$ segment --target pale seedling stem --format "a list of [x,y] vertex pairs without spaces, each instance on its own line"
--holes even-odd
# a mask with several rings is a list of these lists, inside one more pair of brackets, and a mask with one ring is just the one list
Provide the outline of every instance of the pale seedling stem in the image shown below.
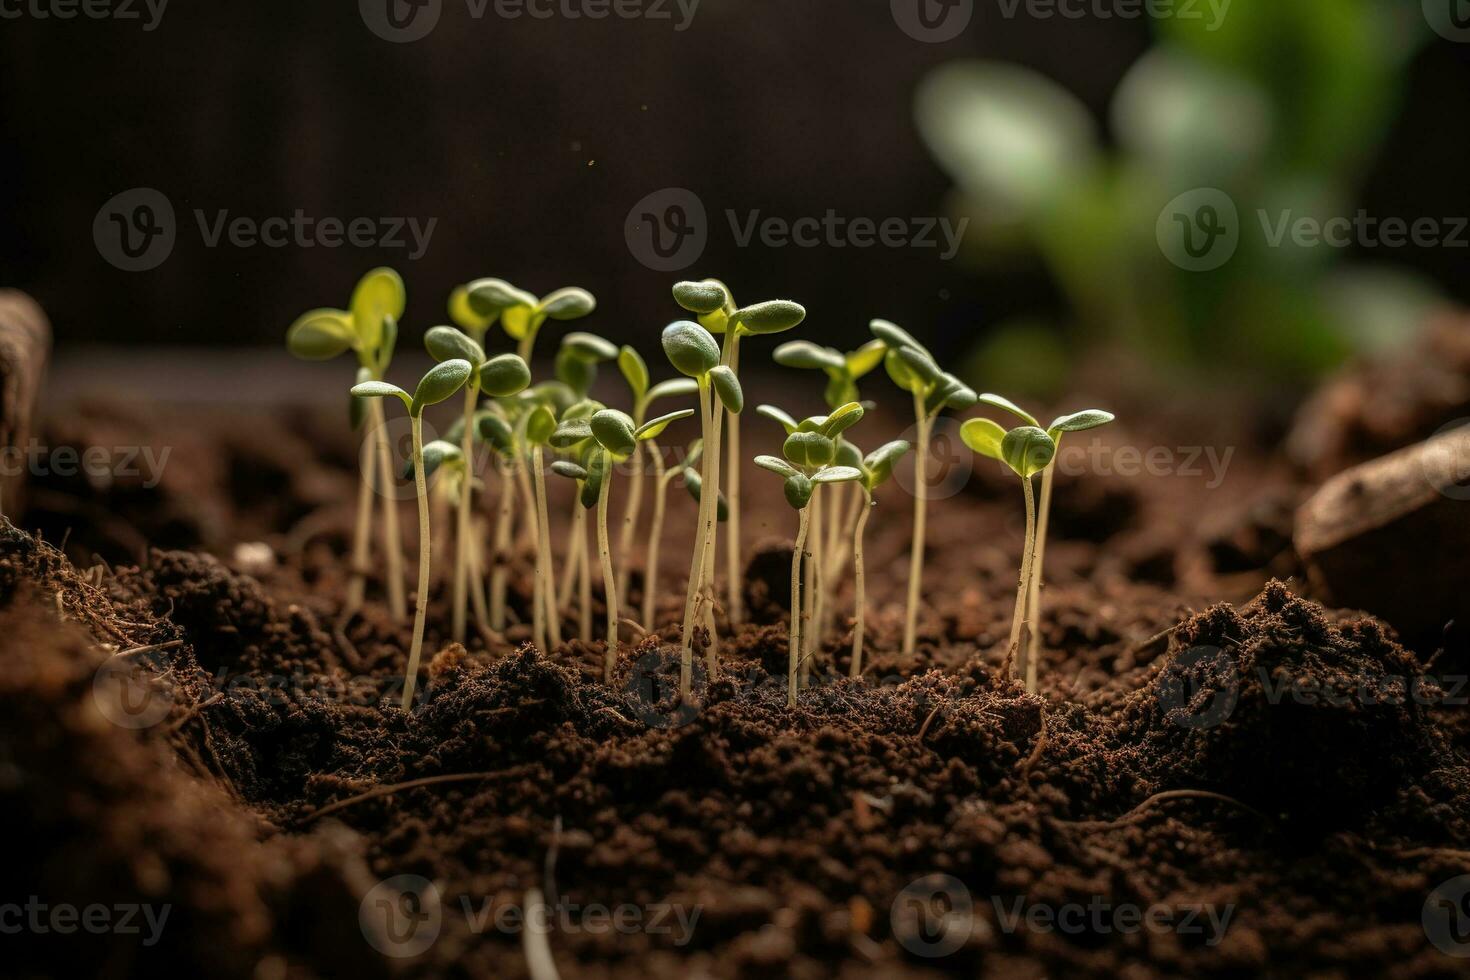
[[612,683],[618,652],[618,625],[620,611],[615,573],[613,567],[607,522],[609,490],[613,477],[613,460],[611,454],[604,451],[605,468],[599,488],[597,521],[599,551],[605,592],[607,627],[605,662],[605,683]]
[[467,469],[459,494],[456,528],[456,555],[452,599],[452,639],[463,644],[466,637],[469,560],[471,545],[471,503],[473,479],[473,416],[478,397],[477,385],[466,385],[463,413],[463,427],[461,450]]
[[511,559],[511,531],[516,489],[515,471],[520,453],[512,453],[499,461],[501,485],[494,536],[494,548],[495,564],[491,575],[490,594],[490,626],[494,631],[503,632],[506,626],[506,595],[509,566]]
[[431,537],[425,469],[423,455],[422,413],[411,413],[413,463],[418,510],[420,549],[412,644],[407,667],[401,708],[406,712],[410,709],[417,682],[417,672],[421,657],[427,609],[431,561]]
[[654,443],[650,441],[647,446],[654,460],[655,474],[655,487],[654,508],[648,543],[642,615],[644,628],[652,632],[656,613],[660,554],[666,507],[667,489],[672,480],[681,471],[677,470],[670,471],[664,466],[660,452]]
[[579,630],[578,635],[580,641],[585,644],[591,644],[593,633],[593,620],[591,604],[591,584],[589,550],[587,543],[587,525],[585,508],[581,508],[575,534],[579,540],[577,551],[577,573]]
[[803,611],[802,582],[802,568],[806,553],[805,549],[809,528],[809,507],[803,507],[799,512],[799,527],[793,550],[791,580],[791,610],[789,632],[788,693],[788,707],[794,708],[796,704],[799,665],[801,660]]
[[[1054,462],[1042,472],[1040,495],[1033,547],[1033,564],[1028,585],[1027,616],[1033,623],[1026,639],[1026,661],[1028,691],[1035,692],[1037,663],[1040,657],[1040,593],[1055,466]],[[1058,434],[1057,439],[1059,452],[1060,439]]]
[[864,553],[864,534],[873,506],[872,496],[866,487],[859,486],[859,505],[861,509],[854,528],[852,539],[852,552],[854,563],[855,609],[852,653],[850,667],[850,677],[854,679],[861,677],[865,625],[866,603]]
[[616,580],[616,590],[620,601],[629,595],[629,586],[633,556],[633,537],[641,513],[644,490],[644,455],[641,447],[632,456],[630,474],[631,484],[621,521],[618,540],[618,551],[619,559]]
[[907,604],[902,650],[907,655],[913,653],[916,647],[917,621],[921,593],[925,546],[927,513],[927,463],[929,451],[929,425],[922,395],[916,392],[914,398],[917,427],[917,442],[915,462],[914,508]]
[[699,414],[705,449],[702,465],[702,490],[700,495],[699,512],[683,621],[683,634],[681,642],[680,693],[685,702],[689,702],[692,685],[692,650],[696,603],[700,588],[705,559],[705,541],[710,525],[706,518],[709,509],[717,498],[717,491],[710,479],[710,460],[718,455],[710,440],[711,395],[708,375],[699,377]]
[[[726,568],[728,592],[727,615],[731,625],[744,620],[742,587],[743,583],[743,571],[741,563],[741,497],[740,414],[729,413],[728,450],[728,513],[726,531],[727,555]],[[739,329],[730,329],[728,366],[739,374]]]
[[707,679],[711,683],[717,675],[719,641],[714,613],[715,601],[715,575],[718,534],[717,522],[721,472],[720,446],[726,409],[722,401],[712,398],[712,449],[707,458],[707,474],[703,486],[714,498],[706,515],[703,539],[705,552],[701,582],[701,602],[708,635],[706,647]]
[[532,465],[534,482],[537,548],[535,566],[535,586],[533,626],[533,638],[538,649],[545,653],[549,652],[548,641],[548,631],[551,618],[555,612],[549,542],[550,537],[544,474],[544,453],[539,443],[532,446]]
[[386,428],[386,415],[379,399],[371,399],[369,406],[369,424],[374,428],[379,479],[382,489],[382,544],[386,561],[386,588],[390,613],[394,622],[402,622],[407,616],[407,602],[402,549],[402,540],[397,502],[392,491],[395,486],[391,449]]
[[[1019,645],[1022,634],[1022,627],[1028,615],[1027,596],[1035,550],[1036,516],[1035,496],[1030,475],[1022,478],[1026,510],[1025,540],[1013,621],[1008,648],[1012,655],[1019,658],[1022,654]],[[1034,693],[1035,677],[1035,666],[1027,663],[1027,690]],[[1018,658],[1016,669],[1020,670]]]

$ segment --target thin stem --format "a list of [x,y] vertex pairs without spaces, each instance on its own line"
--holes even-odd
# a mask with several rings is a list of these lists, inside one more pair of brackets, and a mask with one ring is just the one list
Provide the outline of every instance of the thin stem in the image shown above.
[[801,634],[802,607],[801,584],[803,559],[809,524],[809,513],[807,507],[799,510],[799,527],[792,554],[791,591],[791,607],[788,643],[789,652],[788,675],[788,707],[796,707],[797,679],[802,639]]
[[714,612],[716,588],[715,568],[718,545],[718,505],[720,497],[721,462],[720,450],[725,412],[724,402],[712,397],[712,443],[707,445],[706,462],[711,475],[704,483],[704,492],[711,494],[711,505],[706,517],[708,527],[705,537],[705,554],[701,585],[701,598],[706,626],[709,635],[706,647],[707,677],[711,683],[717,675],[719,641]]
[[632,455],[630,476],[631,484],[624,510],[619,534],[617,572],[617,594],[622,601],[629,595],[629,586],[633,557],[633,538],[641,512],[645,481],[642,445],[640,442]]
[[380,399],[370,399],[370,421],[375,433],[379,484],[381,489],[383,510],[382,543],[386,561],[386,588],[391,616],[395,622],[400,622],[408,616],[402,553],[403,543],[400,529],[397,502],[393,495],[395,487],[391,447],[388,438],[385,414]]
[[495,567],[492,573],[490,591],[490,627],[498,632],[503,632],[506,625],[506,597],[510,562],[511,530],[517,489],[515,471],[519,466],[520,454],[513,454],[500,461],[501,480],[499,506],[494,538]]
[[[727,493],[728,513],[726,528],[727,557],[726,568],[728,592],[727,609],[728,621],[732,625],[744,620],[743,597],[744,576],[741,557],[741,493],[740,486],[742,462],[740,443],[740,415],[732,413],[729,417]],[[739,374],[739,332],[734,330],[730,339],[729,366]]]
[[550,614],[554,607],[551,597],[551,567],[549,549],[549,520],[546,503],[542,448],[537,444],[532,450],[532,465],[534,479],[536,540],[535,583],[533,603],[533,639],[537,647],[544,654],[549,652],[548,641]]
[[866,610],[864,551],[864,539],[865,529],[873,507],[872,497],[865,487],[859,486],[861,510],[852,535],[852,549],[855,577],[855,609],[853,643],[849,677],[856,679],[861,676]]
[[478,393],[477,384],[466,385],[461,450],[465,468],[465,475],[459,496],[456,532],[456,547],[452,605],[452,638],[462,644],[466,636],[467,600],[470,546],[470,525],[473,472],[473,415]]
[[581,550],[585,545],[585,535],[579,533],[582,527],[581,522],[584,516],[584,509],[581,504],[581,494],[584,485],[583,481],[577,481],[575,485],[567,531],[567,549],[564,558],[564,567],[556,595],[559,608],[570,605],[577,582],[576,578],[580,567]]
[[690,697],[692,682],[692,650],[695,615],[704,561],[704,540],[709,528],[705,516],[717,498],[709,483],[711,448],[708,438],[710,433],[710,385],[706,376],[699,379],[700,416],[702,433],[705,440],[699,514],[686,596],[681,647],[680,694],[687,703]]
[[477,519],[472,530],[469,553],[469,597],[477,626],[482,630],[489,630],[489,619],[485,597],[484,554],[482,544],[485,537],[485,523],[483,519]]
[[656,612],[656,601],[659,583],[659,565],[668,487],[672,480],[680,471],[666,472],[661,456],[651,440],[648,445],[655,461],[655,488],[654,509],[647,550],[647,566],[645,570],[642,625],[646,631],[653,631]]
[[926,531],[927,463],[929,452],[929,424],[922,396],[916,392],[914,398],[917,426],[918,443],[915,464],[914,509],[907,605],[904,631],[903,650],[904,654],[913,654],[916,644],[917,618],[921,593]]
[[577,579],[578,584],[579,638],[584,645],[592,643],[593,627],[593,618],[591,608],[591,582],[589,552],[587,545],[587,530],[586,509],[582,508],[579,513],[579,519],[575,532],[579,540],[577,555],[578,574]]
[[418,504],[419,528],[419,565],[412,641],[406,673],[401,706],[406,713],[412,704],[422,650],[427,608],[431,559],[431,538],[427,491],[423,460],[422,417],[414,414],[411,418],[413,463]]
[[828,509],[825,494],[814,492],[809,505],[812,509],[811,558],[809,565],[809,586],[811,594],[810,610],[812,627],[803,631],[804,648],[803,679],[807,676],[815,661],[816,648],[823,634],[823,623],[826,581],[822,566],[826,556],[826,513]]
[[[370,572],[369,551],[371,545],[373,489],[369,470],[362,470],[360,476],[351,560],[351,572],[343,614],[344,620],[353,617],[364,605],[367,576]],[[376,449],[369,435],[364,438],[363,452],[370,453],[366,465],[371,467],[376,454]]]
[[618,654],[618,634],[619,606],[617,585],[612,560],[607,524],[609,490],[613,475],[613,461],[610,455],[604,454],[605,468],[600,487],[597,514],[599,554],[601,562],[605,597],[607,628],[605,663],[605,683],[611,684]]
[[1041,643],[1040,635],[1041,609],[1040,598],[1055,466],[1054,462],[1043,471],[1037,520],[1032,568],[1028,588],[1027,617],[1032,623],[1032,628],[1027,637],[1026,659],[1028,670],[1028,687],[1035,684],[1032,677],[1033,665],[1040,659]]
[[1026,617],[1026,592],[1033,554],[1036,513],[1034,494],[1030,478],[1022,479],[1026,508],[1026,521],[1024,545],[1012,628],[1007,649],[1007,655],[1012,657],[1012,677],[1020,678],[1019,647],[1022,625]]
[[799,683],[802,688],[808,687],[812,662],[811,615],[815,595],[814,580],[816,560],[814,550],[805,546],[811,542],[811,524],[815,523],[815,518],[811,513],[813,507],[817,502],[820,488],[816,488],[804,511],[808,516],[807,534],[801,549],[804,565],[804,578],[802,590],[802,601],[799,611],[801,621],[800,634],[801,658],[799,672]]

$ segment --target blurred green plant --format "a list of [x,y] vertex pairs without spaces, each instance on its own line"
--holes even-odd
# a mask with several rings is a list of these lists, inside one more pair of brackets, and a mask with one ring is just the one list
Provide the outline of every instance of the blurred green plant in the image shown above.
[[[1278,0],[1260,4],[1234,4],[1224,20],[1169,18],[1157,21],[1158,43],[1128,71],[1114,94],[1108,117],[1115,145],[1104,147],[1097,122],[1079,100],[1045,77],[1017,65],[965,60],[937,68],[921,85],[916,102],[917,126],[936,159],[957,184],[952,207],[972,217],[966,256],[993,268],[1028,253],[1040,257],[1072,309],[1066,330],[1032,314],[999,324],[972,361],[987,366],[987,380],[1055,390],[1078,349],[1111,341],[1156,354],[1175,367],[1239,369],[1243,363],[1279,378],[1311,376],[1353,352],[1393,344],[1417,323],[1437,293],[1414,275],[1346,264],[1341,248],[1303,246],[1287,236],[1275,245],[1261,232],[1260,215],[1324,218],[1350,214],[1354,192],[1398,109],[1404,66],[1428,32],[1416,5],[1391,5],[1385,0]],[[1229,260],[1209,271],[1190,271],[1170,261],[1161,242],[1175,201],[1202,215],[1188,197],[1205,189],[1221,190],[1235,206],[1240,242]]]

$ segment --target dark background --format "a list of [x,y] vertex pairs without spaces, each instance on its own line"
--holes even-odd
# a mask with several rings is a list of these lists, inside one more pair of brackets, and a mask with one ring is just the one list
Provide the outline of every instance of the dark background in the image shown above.
[[[979,2],[969,31],[952,43],[919,44],[897,28],[886,0],[703,0],[688,31],[667,20],[471,19],[462,0],[446,0],[438,29],[416,44],[389,44],[367,30],[355,2],[207,4],[173,1],[153,33],[136,21],[0,19],[0,284],[31,291],[51,313],[59,344],[261,345],[279,343],[294,315],[311,306],[344,306],[356,277],[378,263],[398,267],[409,285],[408,338],[445,319],[443,302],[452,285],[482,275],[502,276],[538,294],[569,283],[589,287],[601,301],[590,330],[647,345],[676,313],[667,291],[674,279],[718,275],[746,302],[786,295],[810,307],[804,336],[851,347],[872,315],[899,320],[946,352],[966,348],[999,318],[1056,303],[1042,268],[985,275],[917,249],[737,248],[723,220],[725,208],[781,216],[907,217],[942,214],[950,181],[932,161],[912,125],[912,93],[924,73],[946,60],[977,55],[1030,65],[1080,96],[1101,118],[1118,79],[1152,41],[1146,21],[1006,19],[994,3]],[[1408,64],[1406,98],[1358,202],[1378,215],[1470,215],[1464,97],[1470,90],[1470,46],[1433,38]],[[204,247],[193,208],[261,219],[302,209],[314,217],[405,216],[439,219],[426,256],[414,262],[397,250]],[[636,261],[625,244],[622,224],[635,201],[671,185],[694,189],[710,210],[713,229],[703,260],[682,274],[653,272]],[[92,218],[110,196],[139,185],[162,190],[178,211],[179,240],[170,258],[151,272],[123,273],[102,260],[92,240]],[[1394,249],[1391,261],[1423,270],[1459,299],[1470,298],[1466,251]]]

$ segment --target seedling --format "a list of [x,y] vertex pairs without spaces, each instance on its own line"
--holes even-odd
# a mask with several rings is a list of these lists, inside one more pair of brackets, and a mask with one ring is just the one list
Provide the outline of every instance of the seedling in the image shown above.
[[912,447],[907,441],[896,440],[885,444],[861,459],[860,465],[861,479],[856,482],[862,493],[862,503],[858,517],[853,525],[852,540],[855,574],[855,608],[852,652],[849,675],[854,679],[861,677],[866,616],[866,601],[864,551],[864,538],[866,526],[874,505],[873,492],[891,477],[894,466]]
[[[785,300],[768,301],[741,308],[737,306],[729,289],[718,280],[707,279],[700,282],[680,282],[673,287],[674,298],[681,307],[697,315],[701,325],[714,334],[723,334],[725,340],[720,364],[739,374],[739,341],[744,336],[781,333],[793,329],[805,319],[806,311],[800,304]],[[731,622],[743,621],[743,613],[740,515],[741,511],[740,481],[741,467],[739,411],[729,411],[729,474],[724,488],[716,481],[716,489],[728,489],[730,516],[726,531],[727,555],[728,612]],[[713,426],[714,440],[711,444],[711,455],[718,454],[721,441],[721,423],[724,413],[719,413]],[[716,549],[712,542],[706,559],[707,569],[704,576],[712,588]],[[709,629],[714,637],[712,609]]]
[[[718,423],[721,415],[713,410],[712,392],[733,416],[743,409],[743,394],[734,371],[727,365],[720,363],[720,350],[709,330],[692,321],[678,321],[665,328],[661,340],[666,356],[677,371],[696,381],[700,404],[699,412],[704,446],[702,484],[706,491],[713,487],[714,493],[702,492],[683,621],[680,692],[685,701],[689,699],[692,680],[692,643],[700,602],[706,598],[707,553],[712,549],[717,512],[714,504],[719,492],[719,456]],[[713,680],[717,667],[713,639],[713,619],[710,615],[709,679]]]
[[596,309],[596,299],[586,290],[576,287],[565,287],[539,298],[500,279],[486,278],[466,284],[462,308],[465,314],[479,320],[498,319],[505,333],[518,344],[517,352],[529,365],[539,331],[547,320],[568,321],[585,317]]
[[909,655],[915,650],[918,610],[921,592],[926,531],[927,491],[927,462],[934,421],[944,409],[962,410],[975,404],[978,396],[957,378],[941,369],[930,352],[907,332],[886,320],[876,319],[870,323],[870,331],[888,347],[883,363],[891,379],[902,389],[912,394],[917,432],[915,471],[913,529],[903,649]]
[[551,576],[550,534],[544,474],[544,449],[554,433],[557,423],[554,411],[547,402],[538,402],[528,410],[524,427],[524,438],[530,448],[534,481],[535,538],[536,546],[533,598],[533,643],[544,652],[549,652],[548,626],[559,640],[560,629]]
[[[1027,617],[1038,625],[1029,633],[1023,656],[1024,668],[1028,690],[1035,691],[1040,652],[1040,595],[1055,469],[1054,461],[1042,471],[1033,572],[1027,590]],[[1063,434],[1095,428],[1112,422],[1116,416],[1102,410],[1090,409],[1057,417],[1046,429],[1059,454]],[[1006,411],[1031,425],[1040,425],[1034,417],[1000,395],[986,393],[978,396],[981,403]]]
[[[385,267],[369,271],[356,285],[347,310],[321,308],[304,313],[288,330],[287,347],[295,356],[308,360],[329,360],[351,349],[358,358],[357,382],[381,380],[391,361],[406,300],[403,282],[396,272]],[[372,483],[365,469],[360,478],[350,577],[343,614],[344,621],[357,614],[364,601],[371,535]],[[402,564],[402,548],[397,509],[391,495],[383,494],[380,544],[385,556],[387,594],[391,615],[400,622],[406,615],[406,597]],[[349,398],[350,417],[354,430],[369,422],[372,459],[382,486],[388,486],[392,476],[391,453],[381,407],[377,401],[354,398]]]
[[[635,425],[641,429],[648,420],[648,410],[660,398],[697,394],[698,386],[694,379],[683,377],[652,384],[647,364],[634,348],[624,345],[617,354],[617,365],[631,392],[633,409],[632,416]],[[633,536],[640,516],[644,487],[644,452],[637,452],[632,458],[632,489],[625,504],[619,538],[618,596],[627,597],[632,561]],[[639,439],[646,445],[646,454],[653,459],[656,482],[661,481],[666,469],[657,442],[655,433]],[[645,613],[642,624],[645,629],[652,629],[652,618]],[[645,580],[645,611],[651,607],[646,598],[651,585]]]
[[847,403],[860,401],[857,382],[882,364],[888,348],[884,341],[876,338],[854,351],[844,353],[836,349],[801,340],[788,342],[777,347],[773,353],[774,362],[783,366],[803,370],[821,370],[827,377],[824,399],[829,409],[835,409]]
[[[659,576],[659,563],[666,508],[667,489],[672,480],[682,476],[684,485],[696,502],[700,502],[702,488],[697,467],[702,453],[702,441],[697,439],[687,448],[683,460],[676,465],[665,469],[659,456],[654,457],[657,465],[654,508],[650,530],[642,615],[645,628],[651,628],[656,613]],[[727,502],[722,495],[718,502],[718,521],[726,521],[728,516]],[[653,441],[651,436],[646,442],[652,447]]]
[[589,426],[589,417],[606,407],[601,403],[590,399],[583,399],[565,409],[550,442],[553,449],[581,462],[560,460],[552,464],[552,473],[576,480],[577,490],[573,500],[563,576],[555,595],[557,605],[568,605],[575,587],[578,594],[579,640],[591,644],[593,628],[591,605],[591,574],[587,548],[586,517],[588,511],[596,507],[598,492],[603,473],[602,460]]
[[[464,403],[460,431],[460,447],[467,466],[472,462],[473,417],[481,391],[496,398],[514,396],[530,385],[531,377],[527,363],[516,354],[504,354],[487,360],[481,344],[454,327],[436,326],[426,333],[425,344],[429,353],[439,362],[457,358],[471,363],[472,373],[465,387]],[[469,568],[472,545],[470,532],[472,480],[463,480],[460,487],[456,526],[456,551],[452,605],[452,638],[461,643],[465,640]]]
[[[1036,546],[1036,509],[1032,478],[1051,464],[1056,455],[1056,443],[1047,432],[1034,425],[1024,425],[1008,431],[990,419],[973,417],[961,426],[961,439],[976,453],[1005,463],[1021,479],[1025,501],[1026,515],[1023,550],[1013,622],[1007,649],[1013,676],[1020,674],[1019,660],[1023,626],[1028,621],[1027,598],[1034,569]],[[1027,689],[1035,693],[1035,666],[1028,664]]]
[[390,396],[398,397],[407,409],[411,422],[412,452],[419,517],[419,570],[412,643],[407,667],[402,704],[405,711],[411,706],[421,656],[428,597],[431,554],[431,544],[423,434],[422,413],[427,406],[442,402],[451,397],[469,381],[473,368],[468,361],[456,358],[444,361],[429,370],[420,381],[413,396],[396,386],[380,380],[367,381],[352,387],[353,396],[374,399]]
[[[862,481],[863,473],[856,468],[836,465],[837,438],[843,430],[862,418],[864,408],[856,403],[850,403],[833,412],[831,416],[812,417],[794,425],[783,444],[782,457],[764,455],[755,457],[755,464],[783,478],[783,490],[788,503],[798,512],[799,522],[793,553],[791,580],[791,608],[788,641],[788,707],[795,707],[799,670],[811,643],[805,635],[810,605],[803,597],[803,563],[812,557],[806,549],[811,520],[811,505],[821,485]],[[763,414],[790,422],[790,417],[769,406],[762,406]]]

